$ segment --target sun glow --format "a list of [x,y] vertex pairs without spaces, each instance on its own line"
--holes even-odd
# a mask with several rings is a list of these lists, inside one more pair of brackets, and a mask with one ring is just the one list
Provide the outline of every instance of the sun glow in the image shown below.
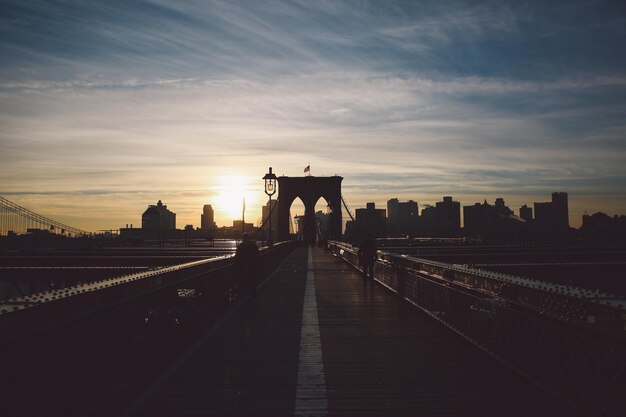
[[216,189],[217,193],[215,200],[216,219],[218,223],[231,224],[232,220],[242,219],[243,200],[245,199],[246,209],[246,222],[254,222],[259,211],[258,204],[258,199],[259,187],[263,185],[258,179],[244,176],[228,175],[219,178]]

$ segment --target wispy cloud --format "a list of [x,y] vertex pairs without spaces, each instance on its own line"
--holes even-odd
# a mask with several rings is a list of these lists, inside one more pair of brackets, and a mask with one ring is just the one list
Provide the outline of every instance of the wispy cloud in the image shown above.
[[[625,196],[626,133],[623,122],[626,111],[626,59],[619,49],[624,11],[609,4],[560,4],[556,15],[555,6],[541,4],[432,2],[201,2],[72,2],[8,1],[0,23],[0,125],[0,190],[34,205],[58,208],[57,213],[70,213],[72,204],[112,213],[105,227],[131,222],[124,217],[159,198],[178,199],[181,222],[198,224],[194,210],[215,196],[212,180],[225,173],[239,173],[253,180],[271,164],[280,174],[298,175],[310,161],[316,175],[343,174],[346,195],[357,206],[372,198],[381,203],[393,195],[418,199],[451,193],[468,199],[494,195],[537,196],[559,189],[578,195]],[[105,199],[123,195],[125,207],[117,209]],[[103,222],[82,217],[80,227],[93,228]],[[231,219],[218,217],[224,225]]]

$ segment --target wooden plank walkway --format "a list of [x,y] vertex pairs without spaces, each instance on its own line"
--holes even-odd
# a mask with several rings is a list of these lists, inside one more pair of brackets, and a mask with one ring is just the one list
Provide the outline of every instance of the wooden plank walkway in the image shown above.
[[[433,319],[376,284],[363,282],[359,274],[346,264],[320,249],[303,248],[296,249],[259,291],[258,297],[240,308],[215,332],[199,338],[177,355],[174,361],[159,368],[158,374],[145,374],[139,390],[137,382],[131,399],[109,403],[81,405],[74,414],[85,416],[108,415],[133,416],[278,416],[303,415],[399,416],[572,416],[573,412]],[[314,256],[308,264],[309,252]]]

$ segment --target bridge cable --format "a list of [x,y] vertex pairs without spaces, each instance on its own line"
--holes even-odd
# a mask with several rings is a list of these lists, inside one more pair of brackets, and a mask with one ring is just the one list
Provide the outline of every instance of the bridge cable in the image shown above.
[[343,197],[343,195],[341,195],[341,200],[345,209],[352,221],[355,221],[355,219],[350,210]]
[[30,226],[44,227],[54,231],[59,230],[62,234],[66,232],[71,235],[90,235],[91,233],[56,221],[45,217],[12,202],[5,198],[0,196],[0,213],[2,228],[0,234],[4,233],[5,225],[7,234],[10,228],[17,228],[22,231],[26,232]]

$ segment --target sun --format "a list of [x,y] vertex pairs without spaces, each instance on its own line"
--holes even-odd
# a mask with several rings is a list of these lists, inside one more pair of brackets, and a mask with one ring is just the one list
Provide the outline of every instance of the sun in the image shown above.
[[217,195],[215,199],[215,203],[216,217],[220,217],[223,222],[228,222],[242,218],[243,201],[245,198],[246,210],[246,222],[251,222],[253,219],[252,211],[258,211],[257,204],[258,185],[259,181],[251,177],[232,175],[220,177],[217,183]]

